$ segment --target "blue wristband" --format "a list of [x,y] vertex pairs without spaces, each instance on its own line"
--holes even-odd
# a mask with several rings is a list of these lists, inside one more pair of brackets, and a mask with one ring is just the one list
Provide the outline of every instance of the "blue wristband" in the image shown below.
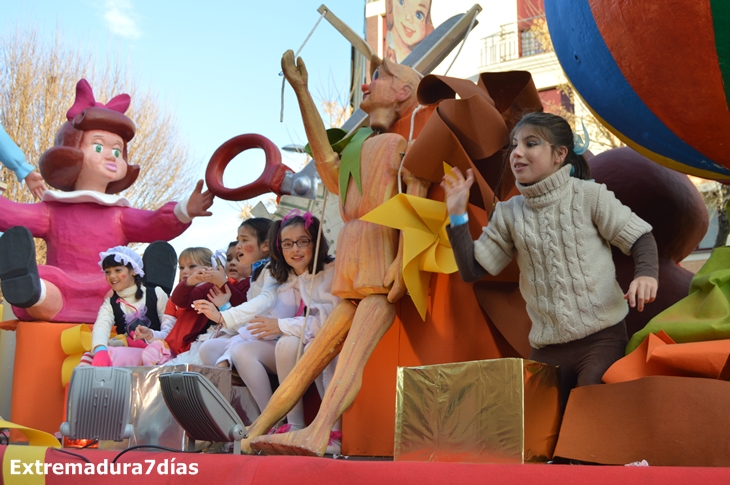
[[451,214],[449,217],[451,226],[454,227],[465,224],[469,221],[467,212],[459,215],[455,215]]
[[219,311],[224,311],[229,309],[233,307],[232,306],[230,303],[231,302],[226,302],[225,304],[220,307],[219,306]]
[[94,350],[94,353],[96,353],[100,351],[107,351],[107,347],[103,345],[99,345],[101,346],[97,346]]

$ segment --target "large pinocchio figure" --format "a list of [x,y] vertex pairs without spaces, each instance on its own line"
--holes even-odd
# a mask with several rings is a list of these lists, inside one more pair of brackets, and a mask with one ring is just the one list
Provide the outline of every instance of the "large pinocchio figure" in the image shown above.
[[[301,57],[295,62],[293,51],[287,51],[282,58],[283,73],[297,95],[308,139],[318,171],[327,189],[340,196],[342,218],[346,222],[338,238],[335,277],[331,293],[344,299],[335,309],[287,379],[282,383],[263,412],[248,430],[249,438],[243,442],[243,449],[278,454],[324,455],[333,425],[354,400],[360,388],[364,366],[380,339],[393,324],[396,314],[394,303],[404,295],[405,287],[402,276],[402,241],[398,230],[359,220],[363,216],[398,193],[398,170],[408,142],[402,135],[388,132],[399,119],[408,119],[417,105],[416,92],[421,76],[415,70],[386,60],[377,68],[369,85],[363,85],[364,96],[360,107],[369,114],[372,134],[365,139],[359,152],[359,163],[345,168],[328,140],[324,125],[307,86],[307,72]],[[269,430],[296,402],[339,351],[339,360],[333,378],[326,391],[318,415],[308,428],[283,434],[265,435]],[[402,174],[408,194],[425,198],[429,184],[403,169]]]

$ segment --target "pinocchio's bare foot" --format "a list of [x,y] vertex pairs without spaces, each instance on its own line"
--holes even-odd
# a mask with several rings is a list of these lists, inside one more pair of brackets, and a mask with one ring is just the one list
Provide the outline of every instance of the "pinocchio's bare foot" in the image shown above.
[[252,450],[251,445],[251,441],[257,437],[251,437],[245,439],[241,441],[241,453],[250,455],[256,453]]
[[250,444],[251,448],[256,452],[261,452],[267,455],[291,455],[314,456],[323,456],[326,451],[330,436],[329,431],[317,432],[311,426],[304,429],[281,434],[264,435],[253,439]]

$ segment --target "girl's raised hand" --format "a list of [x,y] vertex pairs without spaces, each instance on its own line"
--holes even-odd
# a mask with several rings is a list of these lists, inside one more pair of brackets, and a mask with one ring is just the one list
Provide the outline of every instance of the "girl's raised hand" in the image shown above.
[[199,314],[203,314],[209,319],[217,323],[220,323],[222,319],[222,316],[215,305],[207,300],[195,300],[192,305],[193,309]]
[[225,270],[225,266],[218,265],[218,268],[212,268],[206,272],[208,276],[206,281],[213,284],[219,288],[223,287],[228,280]]
[[282,335],[282,333],[278,325],[278,319],[257,316],[251,320],[247,327],[252,335],[259,339],[265,339],[266,337]]
[[467,207],[469,194],[469,190],[474,182],[474,177],[472,169],[467,169],[467,178],[465,179],[458,168],[454,167],[451,173],[445,174],[440,185],[444,190],[446,198],[447,209],[450,215],[459,215],[467,213]]
[[219,308],[229,302],[231,297],[231,293],[229,290],[227,285],[223,285],[223,292],[215,286],[210,290],[208,296],[208,300],[214,304],[215,306]]
[[658,287],[658,283],[655,278],[647,276],[640,276],[632,281],[627,292],[623,297],[628,300],[630,305],[632,308],[636,307],[639,312],[643,311],[645,304],[653,302],[656,297]]
[[206,282],[207,277],[205,268],[197,269],[187,278],[186,283],[187,286],[196,286],[201,283]]

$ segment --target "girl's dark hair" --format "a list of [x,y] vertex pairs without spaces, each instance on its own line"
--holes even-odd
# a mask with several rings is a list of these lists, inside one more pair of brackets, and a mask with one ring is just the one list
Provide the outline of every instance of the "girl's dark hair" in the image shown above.
[[230,242],[227,249],[230,249],[236,247],[238,243],[238,241],[233,241],[231,242]]
[[[106,270],[105,269],[122,266],[127,267],[130,271],[134,270],[131,263],[123,264],[115,260],[115,255],[107,255],[102,261],[102,269]],[[134,281],[137,286],[137,290],[134,297],[138,300],[144,296],[142,289],[143,284],[143,280],[141,276],[134,274]]]
[[[257,243],[260,245],[267,241],[272,223],[271,219],[261,218],[251,218],[242,222],[242,224],[238,227],[248,227],[253,230],[257,238]],[[251,274],[251,281],[256,281],[266,265],[261,265]]]
[[257,239],[259,245],[263,243],[267,240],[270,228],[272,224],[271,220],[264,218],[251,218],[242,222],[242,224],[238,227],[248,227],[252,229],[256,235]]
[[[539,136],[549,142],[554,150],[558,147],[565,146],[567,149],[567,154],[565,159],[563,165],[570,164],[575,168],[573,176],[580,179],[587,180],[591,179],[590,168],[585,158],[581,155],[577,155],[574,151],[574,134],[569,124],[564,118],[550,113],[540,112],[533,112],[524,116],[514,127],[510,135],[510,141],[518,129],[528,126],[532,127],[538,132]],[[507,154],[507,159],[511,155],[510,149]]]
[[543,112],[530,112],[522,117],[515,125],[510,134],[508,149],[504,151],[504,155],[493,197],[488,219],[491,220],[497,201],[497,194],[502,193],[500,189],[506,167],[509,167],[512,150],[512,140],[517,130],[526,126],[535,128],[539,136],[551,144],[551,149],[562,146],[567,147],[567,153],[563,165],[570,164],[574,167],[573,177],[585,180],[591,179],[590,169],[586,160],[582,155],[577,155],[574,151],[574,134],[566,120],[559,116]]
[[[316,248],[316,242],[320,227],[320,222],[317,217],[312,216],[311,224],[306,228],[305,219],[300,216],[294,216],[285,220],[284,222],[278,221],[273,222],[269,231],[270,251],[271,257],[270,270],[275,279],[280,283],[286,282],[292,268],[286,263],[281,246],[280,234],[284,228],[295,225],[302,225],[311,239],[312,249]],[[319,254],[310,261],[308,269],[310,274],[315,274],[324,269],[325,265],[335,259],[328,254],[329,246],[325,238],[322,237],[320,243]],[[314,266],[315,258],[317,261],[317,266],[315,270]]]

